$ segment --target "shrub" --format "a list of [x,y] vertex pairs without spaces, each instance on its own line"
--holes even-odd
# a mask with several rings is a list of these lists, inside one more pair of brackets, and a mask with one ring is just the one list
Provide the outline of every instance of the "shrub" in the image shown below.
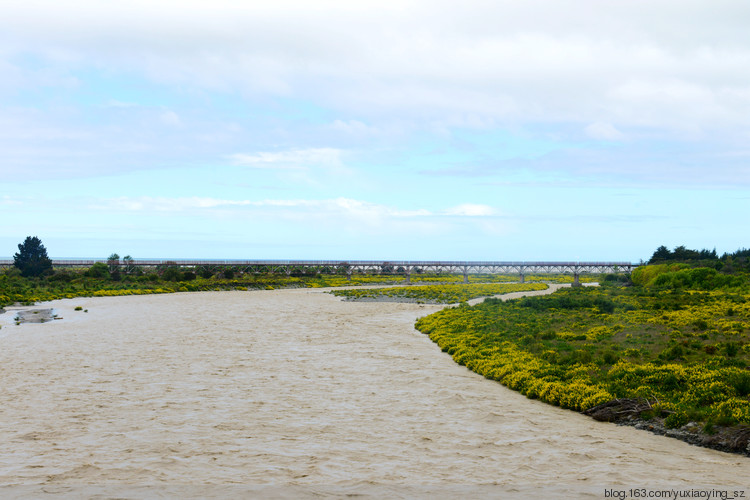
[[743,397],[750,395],[750,372],[744,371],[738,372],[730,373],[727,378],[728,383],[733,387],[736,392],[738,396]]
[[101,262],[97,262],[90,267],[84,274],[88,277],[99,278],[108,278],[110,275],[107,265]]
[[702,319],[697,319],[692,322],[692,325],[698,330],[705,330],[708,328],[708,324],[705,320],[701,318]]
[[606,351],[602,356],[602,358],[605,364],[610,365],[614,365],[619,359],[619,355],[616,353],[612,351]]
[[674,360],[682,358],[685,354],[683,346],[679,344],[676,344],[664,350],[659,356],[661,358],[667,360]]
[[179,281],[182,277],[182,273],[179,268],[175,267],[166,268],[162,274],[162,279],[166,281]]
[[728,342],[724,344],[724,347],[725,353],[727,357],[735,357],[739,351],[739,345],[736,343],[732,342]]
[[687,414],[681,411],[676,411],[671,414],[664,420],[664,424],[666,428],[671,429],[677,428],[687,424],[688,420]]
[[631,272],[631,278],[634,284],[640,286],[650,286],[652,283],[660,274],[675,271],[681,269],[688,268],[687,264],[660,264],[656,265],[639,266]]

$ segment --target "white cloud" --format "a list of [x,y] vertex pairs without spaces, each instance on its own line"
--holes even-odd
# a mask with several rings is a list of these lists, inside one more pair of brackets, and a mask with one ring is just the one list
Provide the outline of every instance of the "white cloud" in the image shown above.
[[3,195],[0,199],[0,205],[9,206],[19,206],[23,205],[23,202],[16,198],[13,198],[7,195]]
[[121,109],[134,108],[139,107],[139,105],[135,103],[129,102],[124,102],[114,99],[110,99],[102,106],[110,108],[117,108]]
[[494,208],[487,205],[475,204],[462,204],[446,210],[447,215],[455,216],[476,217],[484,217],[496,215],[496,212]]
[[216,232],[216,227],[266,227],[267,234],[282,235],[297,231],[316,241],[356,240],[371,241],[379,235],[384,238],[403,238],[405,242],[424,236],[436,237],[457,232],[472,231],[476,234],[498,234],[507,232],[509,226],[504,220],[484,217],[495,213],[490,207],[481,205],[465,205],[433,210],[426,208],[401,207],[344,197],[321,199],[288,199],[236,200],[201,197],[121,197],[92,202],[89,206],[103,221],[112,220],[142,221],[150,226],[185,224],[179,221],[190,220],[190,227]]
[[587,126],[585,129],[586,134],[593,139],[602,140],[620,141],[624,139],[625,135],[616,128],[610,123],[596,122]]
[[355,120],[350,120],[346,121],[337,119],[330,126],[331,129],[347,134],[356,136],[367,135],[374,135],[380,132],[376,127],[369,126],[361,121]]
[[[0,120],[0,173],[31,172],[40,178],[90,175],[106,164],[109,172],[205,164],[223,157],[236,165],[275,172],[285,180],[318,188],[341,174],[355,177],[344,161],[352,150],[363,163],[388,148],[405,150],[427,137],[452,140],[455,131],[511,130],[534,135],[540,130],[563,141],[582,132],[594,140],[636,142],[641,139],[708,141],[706,150],[725,151],[743,147],[750,135],[750,35],[743,21],[750,13],[748,2],[727,0],[719,8],[704,2],[608,2],[581,0],[575,9],[559,1],[468,0],[460,5],[446,0],[301,2],[177,1],[112,3],[87,0],[52,3],[33,0],[4,5],[0,25],[0,74],[9,76],[0,83],[0,95],[13,96],[1,110],[12,120]],[[734,165],[713,164],[687,181],[701,185],[718,171],[731,178]],[[491,151],[482,158],[460,159],[458,169],[467,172],[466,164],[493,163]],[[19,118],[18,108],[29,102],[32,117]],[[65,100],[76,89],[95,90],[90,93]],[[677,168],[663,165],[663,178],[673,176]],[[527,164],[529,169],[544,176],[549,170]],[[142,87],[121,90],[132,78]],[[102,101],[81,105],[82,98]],[[629,174],[639,183],[644,176]]]
[[229,155],[228,158],[236,165],[248,166],[253,168],[268,169],[297,170],[306,170],[313,167],[343,168],[342,157],[343,151],[335,148],[310,148],[276,152],[260,152],[249,154],[240,153]]
[[414,209],[410,210],[400,209],[379,204],[346,198],[339,198],[332,200],[327,200],[321,204],[335,211],[340,211],[351,216],[376,219],[391,217],[397,218],[424,217],[433,215],[429,210],[423,209]]
[[[116,73],[135,72],[162,84],[243,93],[249,96],[289,96],[311,100],[331,108],[372,116],[384,115],[445,120],[449,116],[466,116],[479,125],[499,120],[527,122],[571,120],[581,123],[616,123],[671,129],[689,127],[721,129],[747,125],[746,118],[750,112],[749,80],[746,69],[750,64],[750,39],[745,24],[750,8],[743,0],[722,2],[720,7],[704,2],[606,2],[583,0],[573,10],[567,3],[548,0],[528,2],[471,0],[460,4],[446,1],[276,2],[203,1],[103,3],[90,0],[52,4],[30,1],[4,7],[0,27],[5,53],[30,53],[51,61],[53,66],[73,68],[91,65]],[[340,123],[353,131],[362,128],[354,121]]]
[[99,210],[118,210],[138,212],[179,212],[197,209],[210,209],[235,206],[245,206],[253,204],[249,201],[224,200],[211,198],[191,197],[178,198],[158,197],[119,197],[96,203],[92,208]]
[[164,110],[159,117],[161,122],[171,127],[180,127],[184,125],[180,117],[176,112],[169,110]]
[[198,210],[229,209],[234,208],[294,210],[311,217],[330,217],[334,220],[342,216],[350,218],[368,220],[374,222],[386,219],[416,219],[450,217],[487,217],[497,215],[496,209],[487,205],[475,204],[463,204],[442,210],[431,210],[423,208],[406,209],[344,197],[318,200],[296,199],[234,200],[200,197],[120,197],[101,201],[93,205],[98,210],[108,210],[142,212],[178,212]]

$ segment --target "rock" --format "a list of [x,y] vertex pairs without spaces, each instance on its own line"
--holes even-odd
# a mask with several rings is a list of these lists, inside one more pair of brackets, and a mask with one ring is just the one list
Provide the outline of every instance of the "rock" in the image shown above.
[[694,433],[699,432],[701,429],[701,425],[696,422],[689,422],[679,429],[686,432]]

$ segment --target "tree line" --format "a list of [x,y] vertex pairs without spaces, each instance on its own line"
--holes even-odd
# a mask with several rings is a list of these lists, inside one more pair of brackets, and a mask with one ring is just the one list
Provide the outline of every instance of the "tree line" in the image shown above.
[[[664,245],[660,245],[655,251],[647,263],[654,264],[677,262],[691,263],[697,265],[715,268],[729,274],[737,270],[750,271],[750,249],[740,249],[732,253],[725,253],[719,256],[715,248],[711,250],[705,249],[699,250],[689,249],[683,245],[678,246],[671,250]],[[14,266],[19,269],[23,277],[37,277],[53,273],[52,262],[43,243],[37,236],[28,236],[18,247],[18,252],[14,254]],[[121,271],[128,273],[135,270],[134,259],[128,254],[120,262],[120,256],[116,253],[112,253],[107,260],[107,264],[101,264],[91,272],[102,276],[109,274],[117,278]]]
[[712,267],[725,273],[730,274],[736,271],[750,271],[750,249],[741,248],[734,252],[730,253],[725,252],[720,257],[717,253],[715,248],[711,250],[705,249],[700,250],[690,249],[683,245],[678,246],[671,250],[663,245],[657,248],[647,263],[650,264],[660,264],[677,262],[690,264],[694,266]]

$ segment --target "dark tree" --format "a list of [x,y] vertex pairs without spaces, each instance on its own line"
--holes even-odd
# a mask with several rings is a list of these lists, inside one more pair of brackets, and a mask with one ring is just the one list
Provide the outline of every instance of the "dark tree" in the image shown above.
[[681,261],[696,260],[700,258],[701,254],[697,250],[688,249],[683,245],[676,247],[672,253],[672,259],[674,260]]
[[709,251],[708,249],[704,249],[700,250],[699,255],[701,259],[708,260],[718,260],[718,256],[715,247],[713,250]]
[[116,253],[112,253],[108,258],[107,263],[109,270],[111,279],[118,281],[121,279],[120,268],[120,256]]
[[669,260],[672,258],[672,254],[666,246],[662,245],[663,246],[658,247],[654,253],[648,263],[654,263],[660,261]]
[[107,264],[109,268],[110,274],[119,268],[120,260],[120,256],[116,253],[114,253],[109,256],[107,260]]
[[39,238],[35,236],[34,237],[28,236],[24,242],[18,245],[19,252],[14,255],[14,264],[21,272],[22,276],[27,277],[33,277],[40,276],[46,272],[52,270],[52,261],[48,256],[47,251]]
[[134,259],[129,255],[123,256],[124,272],[127,274],[131,273],[135,271]]

